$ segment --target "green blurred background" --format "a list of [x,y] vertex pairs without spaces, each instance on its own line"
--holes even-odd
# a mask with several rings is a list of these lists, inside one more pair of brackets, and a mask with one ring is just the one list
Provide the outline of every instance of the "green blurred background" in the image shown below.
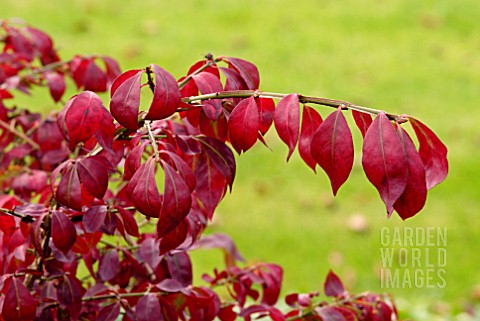
[[[380,231],[382,227],[447,227],[448,239],[445,289],[411,288],[388,289],[405,308],[420,300],[435,309],[460,309],[479,300],[480,271],[479,267],[480,187],[479,178],[480,134],[477,125],[479,119],[480,51],[480,2],[473,0],[452,1],[448,0],[355,0],[335,1],[319,0],[275,1],[234,0],[134,1],[119,0],[85,1],[46,1],[2,0],[0,7],[1,18],[18,17],[51,34],[62,57],[66,60],[75,54],[103,53],[117,58],[123,70],[142,67],[154,62],[178,77],[205,54],[236,56],[252,61],[259,67],[262,90],[288,93],[292,92],[345,100],[394,113],[407,113],[421,119],[433,129],[449,148],[450,174],[446,181],[431,191],[425,209],[415,217],[403,223],[396,215],[387,220],[383,204],[374,189],[367,181],[359,164],[359,132],[352,127],[357,146],[356,164],[350,178],[334,201],[325,173],[315,175],[296,156],[286,165],[286,148],[278,142],[274,133],[268,137],[272,151],[260,145],[238,159],[238,176],[233,191],[219,208],[209,232],[224,232],[231,236],[249,262],[262,261],[279,263],[285,270],[284,292],[321,290],[325,275],[331,268],[344,279],[351,291],[387,291],[380,286]],[[222,265],[221,253],[214,251],[193,253],[196,276]],[[51,104],[46,90],[35,90],[35,99],[22,96],[21,103],[38,110],[61,109]],[[326,117],[330,109],[319,107],[319,111]]]

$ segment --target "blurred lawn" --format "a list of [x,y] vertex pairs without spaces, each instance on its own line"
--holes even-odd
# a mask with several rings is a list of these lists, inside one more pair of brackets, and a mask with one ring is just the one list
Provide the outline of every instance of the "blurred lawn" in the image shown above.
[[[352,291],[382,291],[378,275],[381,266],[380,247],[380,229],[385,226],[433,226],[448,227],[447,272],[445,289],[395,289],[391,291],[395,296],[410,300],[423,297],[430,302],[441,300],[460,306],[470,300],[473,286],[480,283],[479,255],[480,233],[480,185],[479,180],[480,132],[477,124],[480,117],[479,103],[480,67],[480,3],[476,0],[450,1],[446,0],[284,1],[225,0],[221,1],[112,1],[45,1],[3,0],[0,6],[2,18],[19,17],[52,34],[64,59],[78,53],[99,53],[111,55],[119,60],[123,69],[142,67],[154,61],[178,77],[207,52],[240,57],[255,62],[261,71],[261,88],[268,91],[293,92],[342,99],[396,113],[407,113],[422,119],[443,139],[449,149],[450,177],[430,192],[427,205],[420,214],[404,223],[395,216],[387,221],[383,205],[359,166],[355,167],[350,179],[333,202],[329,184],[324,173],[314,174],[296,157],[285,165],[286,149],[271,136],[271,151],[260,145],[238,159],[238,176],[233,192],[223,203],[210,230],[229,233],[247,259],[280,263],[285,269],[285,292],[319,290],[328,270],[332,268],[347,281]],[[193,253],[198,274],[220,265],[221,257],[217,252]],[[355,233],[345,225],[354,214],[364,215],[369,225],[368,233]],[[22,103],[43,111],[62,108],[48,104],[49,100],[23,98]],[[331,110],[320,109],[324,116]]]

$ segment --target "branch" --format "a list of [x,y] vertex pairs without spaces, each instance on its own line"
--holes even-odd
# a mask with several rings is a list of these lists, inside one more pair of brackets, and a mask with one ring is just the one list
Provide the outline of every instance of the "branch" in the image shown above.
[[[280,99],[284,98],[288,94],[267,92],[255,90],[236,90],[234,91],[225,91],[189,97],[182,98],[182,101],[187,104],[199,102],[204,100],[230,98],[247,98],[252,96],[257,97]],[[302,103],[311,103],[336,108],[340,107],[374,115],[378,115],[382,110],[375,109],[361,106],[345,101],[318,97],[299,95],[299,101]],[[408,121],[404,116],[386,113],[387,117],[391,120],[401,123]]]
[[178,88],[181,89],[190,81],[193,76],[205,70],[209,67],[223,60],[221,58],[217,58],[213,59],[211,55],[212,54],[208,54],[204,57],[207,58],[207,62],[202,66],[189,75],[184,79],[180,82],[178,84]]
[[24,141],[30,145],[35,149],[40,149],[40,147],[38,144],[23,133],[20,132],[10,125],[2,120],[0,120],[0,126],[14,135],[20,138]]
[[0,208],[0,212],[2,212],[8,215],[21,218],[22,221],[26,223],[31,223],[35,222],[35,218],[29,215],[26,215],[16,212],[13,210],[8,209],[4,208]]

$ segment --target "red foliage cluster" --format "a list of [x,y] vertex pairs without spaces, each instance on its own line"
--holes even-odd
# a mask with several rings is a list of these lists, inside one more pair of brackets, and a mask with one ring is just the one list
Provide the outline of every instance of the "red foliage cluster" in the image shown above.
[[[352,136],[343,111],[349,108],[364,138],[362,163],[367,177],[379,192],[389,215],[396,210],[403,219],[413,216],[423,207],[428,190],[443,180],[447,173],[446,149],[433,132],[421,122],[408,116],[396,116],[342,102],[302,96],[266,93],[258,90],[260,79],[256,65],[238,58],[209,56],[193,65],[185,76],[178,80],[156,64],[122,73],[114,60],[105,56],[75,57],[68,62],[61,61],[49,36],[40,30],[21,24],[2,21],[3,52],[0,56],[0,214],[0,320],[116,320],[121,313],[123,320],[231,320],[267,316],[274,320],[396,320],[396,311],[388,297],[370,294],[349,295],[333,272],[328,274],[324,293],[334,299],[332,303],[313,303],[316,293],[291,295],[286,298],[289,309],[275,308],[280,292],[283,270],[275,264],[257,264],[240,268],[237,263],[243,259],[226,235],[201,236],[217,206],[233,183],[236,172],[235,157],[228,143],[239,153],[247,151],[274,126],[280,138],[289,147],[288,160],[296,148],[307,165],[315,171],[317,164],[327,173],[334,195],[347,179],[353,167],[354,152]],[[27,92],[30,86],[48,86],[54,101],[60,101],[66,88],[65,76],[69,76],[81,92],[69,100],[61,111],[44,117],[26,110],[5,107],[14,90]],[[210,286],[194,286],[188,251],[198,247],[218,247],[226,251],[226,270],[203,277]],[[325,120],[306,102],[338,107]],[[409,120],[420,143],[418,151],[401,124]],[[108,110],[96,92],[108,91],[111,98]],[[218,287],[226,288],[227,298],[221,297],[213,290]]]

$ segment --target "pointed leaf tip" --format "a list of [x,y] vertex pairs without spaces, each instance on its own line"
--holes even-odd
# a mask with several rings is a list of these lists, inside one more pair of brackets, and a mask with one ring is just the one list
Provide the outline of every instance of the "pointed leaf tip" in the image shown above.
[[323,121],[319,113],[314,109],[308,106],[304,106],[302,114],[302,122],[298,148],[300,156],[309,167],[315,172],[317,163],[312,156],[311,151],[311,145],[312,139],[315,133],[320,125]]
[[349,128],[341,109],[339,109],[329,115],[318,128],[312,139],[311,146],[311,150],[312,156],[318,164],[322,167],[329,177],[331,184],[334,196],[340,187],[347,179],[353,167],[354,152],[352,136]]
[[427,188],[428,190],[440,183],[445,179],[448,173],[448,164],[447,153],[448,151],[446,147],[431,129],[418,120],[412,117],[408,117],[418,139],[420,145],[419,148],[419,153],[425,167],[426,174]]
[[330,270],[328,274],[324,283],[324,294],[330,297],[337,297],[342,296],[345,294],[345,290],[343,284],[338,276],[331,270]]
[[289,160],[297,144],[299,138],[300,118],[300,107],[298,94],[294,93],[286,96],[279,101],[276,108],[274,116],[274,122],[277,133],[281,139],[289,148],[289,152],[287,156],[287,161]]
[[255,143],[257,139],[260,124],[259,123],[259,112],[254,96],[241,100],[233,110],[228,121],[228,126],[231,143],[238,152],[245,151],[251,148]]
[[402,147],[402,143],[399,138],[393,125],[387,117],[385,113],[380,113],[375,119],[366,134],[363,145],[363,151],[362,164],[366,175],[370,182],[375,186],[379,193],[387,208],[388,215],[392,214],[394,204],[403,193],[407,185],[408,175],[408,165],[405,153]]

